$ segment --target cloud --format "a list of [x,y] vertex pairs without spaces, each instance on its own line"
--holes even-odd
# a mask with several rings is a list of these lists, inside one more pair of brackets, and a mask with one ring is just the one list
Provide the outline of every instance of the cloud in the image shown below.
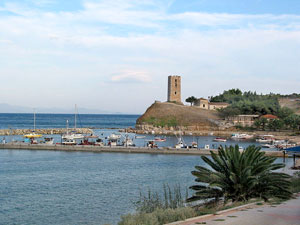
[[112,82],[125,83],[129,83],[136,82],[141,83],[139,82],[146,83],[151,82],[151,78],[148,73],[148,72],[143,71],[131,70],[124,70],[112,76],[111,79]]

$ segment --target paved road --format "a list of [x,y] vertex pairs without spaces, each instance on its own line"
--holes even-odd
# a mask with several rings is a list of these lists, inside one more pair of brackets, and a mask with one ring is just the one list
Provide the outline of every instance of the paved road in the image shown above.
[[268,205],[258,206],[256,205],[245,208],[225,213],[221,215],[216,215],[200,219],[197,219],[186,222],[179,223],[178,225],[196,225],[200,224],[215,225],[300,225],[300,196],[298,193],[298,198],[290,200],[279,205]]

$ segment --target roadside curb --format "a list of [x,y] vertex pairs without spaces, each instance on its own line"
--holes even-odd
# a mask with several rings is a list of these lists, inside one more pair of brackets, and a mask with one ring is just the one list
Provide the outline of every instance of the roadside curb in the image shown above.
[[[204,219],[208,217],[214,216],[216,214],[208,214],[206,215],[201,216],[185,219],[187,220],[178,221],[166,224],[164,225],[180,225],[182,223],[188,222],[199,219]],[[250,204],[243,205],[228,209],[220,211],[215,212],[218,214],[221,214],[236,210],[246,208],[250,206],[256,205],[258,203],[263,203],[263,201],[257,201],[259,202],[248,203]]]

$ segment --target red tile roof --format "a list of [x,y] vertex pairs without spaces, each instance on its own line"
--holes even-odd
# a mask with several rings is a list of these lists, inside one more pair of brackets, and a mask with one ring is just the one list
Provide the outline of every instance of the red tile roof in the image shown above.
[[274,115],[270,114],[266,114],[266,115],[261,116],[261,118],[272,119],[278,119],[278,117]]

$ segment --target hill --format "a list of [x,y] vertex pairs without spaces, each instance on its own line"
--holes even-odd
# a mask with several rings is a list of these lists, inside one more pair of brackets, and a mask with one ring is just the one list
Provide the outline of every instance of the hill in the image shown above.
[[279,98],[279,103],[281,107],[286,107],[292,109],[296,114],[300,115],[300,98],[289,98],[285,97],[283,98]]
[[191,130],[209,129],[213,130],[217,130],[219,126],[220,121],[219,113],[215,111],[211,111],[202,109],[196,107],[186,106],[168,102],[160,103],[162,102],[156,102],[150,106],[142,116],[137,119],[137,123],[136,127],[139,129],[145,128],[145,126],[164,127],[185,127],[192,128]]

